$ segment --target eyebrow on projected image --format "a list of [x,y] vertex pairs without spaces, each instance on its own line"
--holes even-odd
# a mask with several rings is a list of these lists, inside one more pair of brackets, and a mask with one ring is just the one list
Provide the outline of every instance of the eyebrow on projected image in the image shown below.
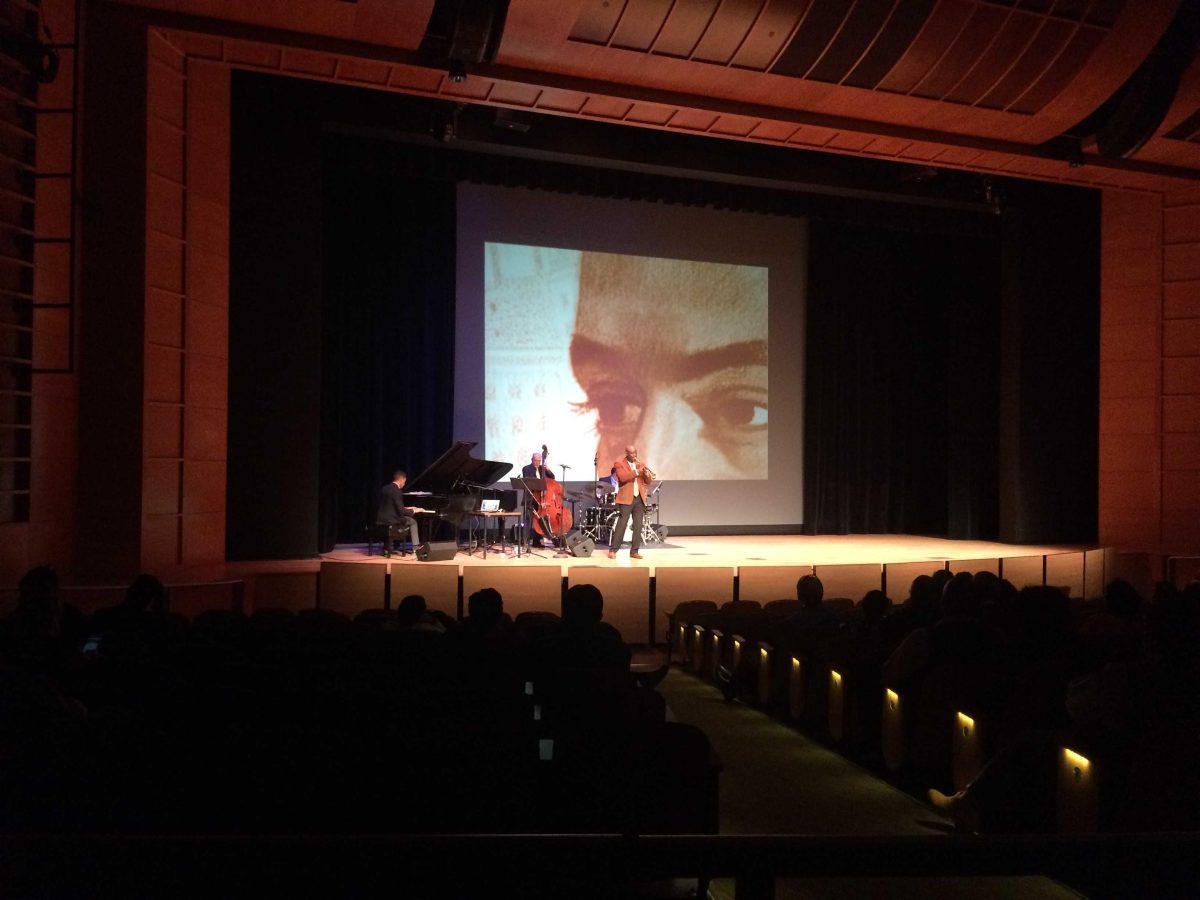
[[570,352],[572,372],[586,399],[574,406],[581,411],[594,411],[598,456],[603,464],[623,456],[625,445],[635,445],[663,479],[687,480],[708,479],[758,480],[767,478],[768,418],[767,269],[760,267],[586,252],[581,255],[579,298]]

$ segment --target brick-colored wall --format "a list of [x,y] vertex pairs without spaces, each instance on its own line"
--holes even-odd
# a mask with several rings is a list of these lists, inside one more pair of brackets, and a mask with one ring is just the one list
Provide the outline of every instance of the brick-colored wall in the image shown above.
[[61,62],[57,79],[37,89],[33,236],[34,240],[32,421],[29,522],[0,525],[0,583],[11,584],[30,566],[48,562],[66,575],[73,565],[78,448],[76,439],[78,383],[71,338],[80,303],[76,289],[74,212],[76,108],[75,60],[78,43],[75,0],[42,0],[42,19],[54,39]]
[[146,300],[141,559],[142,568],[163,573],[225,562],[225,498],[228,331],[229,112],[230,71],[227,65],[188,57],[157,30],[150,29],[148,50]]
[[1200,191],[1159,194],[1108,190],[1103,199],[1102,237],[1099,537],[1103,545],[1166,554],[1192,554],[1200,550]]
[[1164,277],[1162,315],[1162,471],[1162,550],[1169,554],[1192,555],[1200,554],[1200,190],[1168,193],[1164,199]]

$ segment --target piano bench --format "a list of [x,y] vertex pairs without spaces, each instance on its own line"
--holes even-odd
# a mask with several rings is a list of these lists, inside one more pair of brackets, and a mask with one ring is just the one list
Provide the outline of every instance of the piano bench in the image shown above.
[[[364,532],[366,539],[368,556],[375,554],[375,548],[378,544],[380,553],[386,557],[391,555],[391,551],[388,545],[388,534],[389,526],[385,524],[371,524],[364,527]],[[406,540],[398,542],[401,547],[408,548],[404,550],[394,551],[403,556],[415,552],[415,548],[411,547],[411,542]]]

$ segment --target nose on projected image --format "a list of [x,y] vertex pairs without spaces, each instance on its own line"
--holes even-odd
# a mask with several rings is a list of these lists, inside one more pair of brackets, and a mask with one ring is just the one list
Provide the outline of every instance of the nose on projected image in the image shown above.
[[[760,480],[768,476],[768,270],[759,267],[488,242],[485,246],[485,419],[487,452],[503,459],[520,459],[549,439],[558,458],[612,461],[624,455],[626,446],[642,447],[654,458],[657,475],[670,480]],[[677,298],[688,298],[683,313]]]

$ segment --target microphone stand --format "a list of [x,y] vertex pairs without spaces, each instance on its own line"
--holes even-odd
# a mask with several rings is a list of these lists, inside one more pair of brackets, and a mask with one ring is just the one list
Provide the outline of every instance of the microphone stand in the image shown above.
[[[563,555],[570,556],[570,552],[566,551],[563,530],[563,517],[560,511],[557,539],[557,551],[555,555],[559,556]],[[566,464],[561,464],[560,467],[564,476],[560,484],[564,486],[567,482],[567,472],[571,467]]]

